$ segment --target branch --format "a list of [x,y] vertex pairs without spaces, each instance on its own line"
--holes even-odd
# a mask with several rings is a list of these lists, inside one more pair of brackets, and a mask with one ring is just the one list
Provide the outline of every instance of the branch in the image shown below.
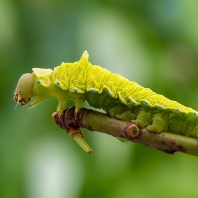
[[177,151],[194,155],[198,155],[198,141],[197,139],[175,134],[169,132],[155,133],[147,131],[145,128],[141,129],[135,124],[129,122],[116,119],[110,117],[106,114],[91,110],[83,108],[79,110],[77,114],[75,114],[75,107],[71,107],[64,110],[63,114],[59,117],[56,111],[52,116],[56,124],[60,127],[66,130],[69,135],[74,138],[75,141],[88,153],[92,153],[92,149],[89,146],[84,140],[84,137],[80,130],[80,127],[85,128],[91,131],[97,131],[108,134],[120,139],[134,142],[149,146],[165,152],[170,154],[174,154]]

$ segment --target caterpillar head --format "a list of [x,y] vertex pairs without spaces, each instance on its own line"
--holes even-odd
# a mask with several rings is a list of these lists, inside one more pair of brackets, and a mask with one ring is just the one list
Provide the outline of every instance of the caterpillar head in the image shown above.
[[28,103],[33,95],[33,93],[34,79],[33,74],[29,73],[25,73],[27,74],[23,74],[20,78],[17,85],[14,95],[14,100],[22,106]]

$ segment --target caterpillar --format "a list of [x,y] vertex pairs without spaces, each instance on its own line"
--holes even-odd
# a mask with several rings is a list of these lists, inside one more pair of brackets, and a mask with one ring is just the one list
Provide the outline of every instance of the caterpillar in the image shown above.
[[30,100],[32,96],[36,98],[30,103],[29,108],[34,107],[47,98],[52,97],[56,97],[59,103],[57,109],[58,115],[61,115],[65,107],[69,100],[74,100],[76,107],[76,112],[80,109],[83,103],[87,101],[91,107],[102,109],[110,116],[119,119],[134,122],[139,128],[145,128],[151,132],[158,133],[166,131],[173,133],[191,137],[198,138],[198,112],[177,102],[168,99],[162,95],[157,94],[148,88],[144,88],[136,83],[125,78],[118,74],[113,73],[99,66],[93,65],[88,61],[89,56],[86,50],[78,62],[70,63],[63,63],[59,66],[55,67],[54,70],[50,69],[33,68],[33,73],[22,74],[18,82],[14,95],[15,101],[22,106],[27,104]]

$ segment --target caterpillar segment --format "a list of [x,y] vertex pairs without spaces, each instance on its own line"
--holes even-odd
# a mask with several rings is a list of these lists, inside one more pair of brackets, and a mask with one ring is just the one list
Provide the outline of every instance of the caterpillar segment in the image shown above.
[[33,73],[29,74],[25,77],[21,77],[17,86],[14,97],[17,103],[24,105],[28,103],[31,97],[35,97],[34,101],[28,106],[33,107],[49,97],[56,97],[59,103],[57,110],[60,116],[69,100],[74,100],[76,107],[76,112],[80,109],[85,100],[93,107],[102,109],[112,117],[123,120],[131,121],[136,124],[141,128],[146,127],[148,131],[158,133],[166,131],[192,137],[198,138],[198,112],[190,108],[184,106],[175,101],[170,100],[161,95],[155,93],[148,88],[145,88],[139,85],[135,82],[130,81],[117,74],[113,74],[109,71],[99,66],[92,65],[88,60],[89,54],[85,51],[78,62],[70,63],[63,63],[53,70],[47,69],[33,68]]

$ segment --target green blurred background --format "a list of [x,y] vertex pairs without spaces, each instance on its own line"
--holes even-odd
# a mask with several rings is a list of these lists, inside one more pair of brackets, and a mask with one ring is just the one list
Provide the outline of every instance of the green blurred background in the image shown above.
[[67,134],[53,123],[51,116],[57,106],[57,101],[53,98],[46,101],[34,109],[15,107],[13,96],[14,89],[21,74],[31,72],[32,67],[47,68],[54,68],[62,62],[78,61],[84,50],[88,50],[91,62],[104,67],[127,78],[181,103],[192,108],[198,109],[198,58],[198,27],[197,23],[198,15],[198,1],[160,0],[124,0],[82,1],[50,0],[46,1],[34,0],[0,0],[0,104],[1,111],[0,116],[1,127],[0,134],[0,198],[87,198],[91,197],[98,198],[140,198],[144,197],[151,198],[165,197],[174,198],[197,197],[198,193],[197,183],[198,179],[198,157],[180,153],[169,155],[154,149],[133,143],[122,143],[113,137],[95,132],[84,131],[86,140],[92,147],[94,151],[92,155],[87,155],[80,148]]

